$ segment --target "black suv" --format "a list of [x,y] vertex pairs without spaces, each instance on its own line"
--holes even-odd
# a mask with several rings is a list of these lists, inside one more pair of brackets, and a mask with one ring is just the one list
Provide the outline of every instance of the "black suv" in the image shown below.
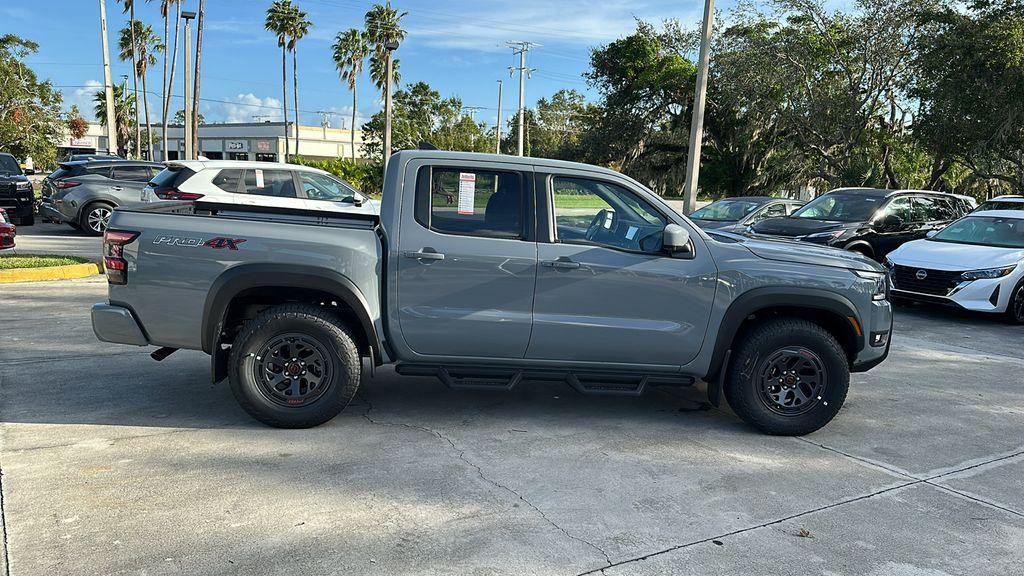
[[856,251],[881,262],[887,254],[905,242],[925,237],[929,231],[940,229],[967,212],[966,205],[955,196],[936,192],[908,190],[893,190],[862,188],[841,188],[829,192],[808,203],[788,217],[763,220],[752,227],[752,232],[759,235],[784,237]]
[[8,216],[17,224],[28,226],[34,224],[34,194],[32,184],[25,175],[32,175],[32,171],[23,172],[16,159],[10,154],[0,152],[0,207],[6,210]]

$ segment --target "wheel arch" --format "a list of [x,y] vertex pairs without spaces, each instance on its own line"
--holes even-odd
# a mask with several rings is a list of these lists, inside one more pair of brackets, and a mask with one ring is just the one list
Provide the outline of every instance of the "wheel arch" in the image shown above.
[[368,354],[376,366],[382,363],[378,340],[367,302],[358,287],[345,276],[337,272],[309,266],[268,264],[243,264],[225,271],[212,284],[204,304],[201,341],[202,349],[213,357],[214,381],[219,381],[218,375],[226,374],[226,354],[221,354],[221,339],[229,322],[250,317],[246,312],[249,307],[257,308],[298,301],[304,301],[331,305],[353,328],[360,350]]
[[876,256],[876,252],[872,244],[866,240],[855,240],[844,246],[844,249],[861,253],[870,258],[874,259]]
[[[765,287],[751,290],[741,295],[729,306],[721,322],[705,379],[708,383],[708,394],[714,404],[718,403],[729,356],[735,343],[749,327],[767,318],[780,316],[802,318],[820,325],[836,337],[846,353],[851,366],[857,354],[864,346],[864,341],[856,332],[864,325],[856,307],[844,296],[823,289],[792,287]],[[854,328],[851,318],[856,322],[858,328]]]

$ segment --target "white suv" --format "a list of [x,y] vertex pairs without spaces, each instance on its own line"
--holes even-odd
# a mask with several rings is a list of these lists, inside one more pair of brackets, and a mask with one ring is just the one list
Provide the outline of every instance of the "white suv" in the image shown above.
[[241,161],[198,161],[171,161],[166,163],[166,169],[156,175],[142,191],[140,200],[144,203],[181,200],[202,200],[206,202],[341,212],[377,214],[376,204],[349,184],[322,170],[291,164]]

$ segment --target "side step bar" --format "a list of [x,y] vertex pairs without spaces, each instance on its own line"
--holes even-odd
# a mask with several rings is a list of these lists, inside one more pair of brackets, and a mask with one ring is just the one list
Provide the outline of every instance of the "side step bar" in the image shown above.
[[471,390],[497,390],[510,391],[524,380],[557,381],[566,383],[582,394],[640,396],[648,386],[688,386],[694,384],[695,378],[686,375],[664,374],[642,374],[619,372],[587,372],[547,370],[532,370],[516,368],[501,368],[469,366],[446,366],[399,364],[394,368],[400,375],[436,377],[449,388]]

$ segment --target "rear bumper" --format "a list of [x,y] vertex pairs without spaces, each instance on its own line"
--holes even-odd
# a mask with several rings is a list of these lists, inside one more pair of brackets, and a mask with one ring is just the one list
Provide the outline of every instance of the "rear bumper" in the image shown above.
[[66,218],[55,205],[47,202],[40,205],[39,212],[40,217],[44,219],[51,220],[62,223],[68,220]]
[[149,341],[134,315],[128,308],[116,305],[103,303],[97,303],[92,307],[91,314],[93,330],[99,340],[107,342],[140,346],[149,345]]

